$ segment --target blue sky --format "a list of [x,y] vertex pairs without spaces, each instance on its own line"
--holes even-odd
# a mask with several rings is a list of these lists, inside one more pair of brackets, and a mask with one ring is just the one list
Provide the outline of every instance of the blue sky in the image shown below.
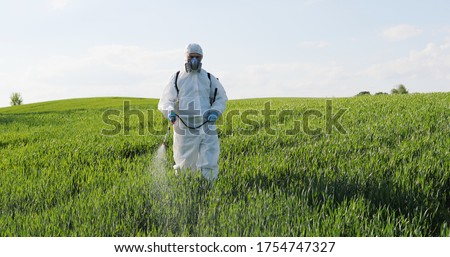
[[341,97],[352,96],[365,89],[373,93],[381,91],[388,92],[398,84],[403,84],[412,92],[450,91],[450,1],[437,0],[423,1],[413,0],[407,1],[399,0],[383,1],[329,0],[189,1],[98,0],[2,0],[0,6],[0,106],[8,106],[11,92],[20,92],[27,103],[78,97],[107,96],[124,96],[158,98],[171,75],[184,66],[184,46],[194,41],[202,45],[204,52],[203,67],[221,79],[230,99],[261,97]]

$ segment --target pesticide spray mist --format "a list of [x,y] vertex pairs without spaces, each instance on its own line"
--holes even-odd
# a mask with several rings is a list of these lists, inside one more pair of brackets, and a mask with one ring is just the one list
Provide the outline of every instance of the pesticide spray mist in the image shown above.
[[168,180],[168,176],[167,161],[166,152],[167,148],[165,144],[162,144],[154,155],[148,170],[151,177],[151,190],[156,197],[161,200],[170,193],[170,190]]
[[163,142],[157,151],[155,156],[152,158],[152,162],[149,170],[152,177],[152,183],[154,188],[160,189],[161,193],[167,193],[168,187],[167,169],[167,165],[166,165],[168,161],[166,156],[167,144],[167,140],[170,133],[170,125],[169,125],[165,136]]
[[149,197],[151,202],[151,211],[154,215],[154,221],[158,231],[162,234],[179,230],[180,222],[180,217],[182,217],[185,210],[180,197],[185,196],[179,190],[178,178],[175,177],[174,173],[175,173],[171,166],[171,162],[167,152],[169,147],[168,141],[170,133],[170,125],[169,125],[165,136],[163,142],[151,158],[151,162],[148,167],[147,173],[150,177]]
[[198,220],[199,211],[201,200],[198,191],[199,186],[198,181],[195,177],[189,176],[189,172],[176,175],[171,165],[170,157],[168,159],[168,139],[170,132],[170,127],[169,125],[164,141],[159,147],[152,157],[147,173],[150,177],[149,192],[149,199],[151,203],[151,211],[154,215],[154,221],[159,233],[164,234],[179,234],[192,233],[184,231],[189,227],[195,226]]

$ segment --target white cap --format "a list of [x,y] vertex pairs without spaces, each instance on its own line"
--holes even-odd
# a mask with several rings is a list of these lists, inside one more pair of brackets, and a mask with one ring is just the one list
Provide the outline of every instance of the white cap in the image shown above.
[[201,47],[200,45],[195,43],[192,43],[186,46],[186,56],[187,56],[192,53],[196,53],[202,55],[203,57],[203,52]]

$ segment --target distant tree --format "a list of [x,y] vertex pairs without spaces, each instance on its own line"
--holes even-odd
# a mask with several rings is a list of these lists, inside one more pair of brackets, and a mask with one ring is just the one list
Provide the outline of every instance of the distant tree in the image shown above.
[[11,102],[10,101],[11,106],[15,106],[20,105],[23,103],[23,99],[21,95],[19,94],[21,93],[15,92],[11,94],[10,98]]
[[386,95],[389,93],[383,92],[378,92],[373,95]]
[[401,84],[398,86],[398,90],[400,94],[407,94],[409,93],[405,86],[402,84]]
[[359,92],[356,96],[370,95],[372,94],[368,91],[363,91]]
[[391,90],[391,94],[407,94],[409,93],[405,86],[402,84],[401,84],[397,86],[398,87]]

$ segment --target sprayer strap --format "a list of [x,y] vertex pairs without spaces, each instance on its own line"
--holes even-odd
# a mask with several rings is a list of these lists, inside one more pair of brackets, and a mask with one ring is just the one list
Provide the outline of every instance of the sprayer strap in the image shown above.
[[[174,84],[177,94],[177,98],[179,94],[178,79],[180,72],[181,71],[177,71],[176,75],[175,76],[175,80]],[[212,84],[211,79],[211,75],[208,71],[207,74],[207,75],[210,82],[210,89],[211,91]],[[217,94],[217,89],[216,87],[214,94],[214,98],[214,102]]]
[[174,85],[175,83],[175,88],[177,92],[177,98],[179,93],[178,83],[177,85],[178,78],[180,71],[177,71],[176,75],[175,76],[175,81]]

